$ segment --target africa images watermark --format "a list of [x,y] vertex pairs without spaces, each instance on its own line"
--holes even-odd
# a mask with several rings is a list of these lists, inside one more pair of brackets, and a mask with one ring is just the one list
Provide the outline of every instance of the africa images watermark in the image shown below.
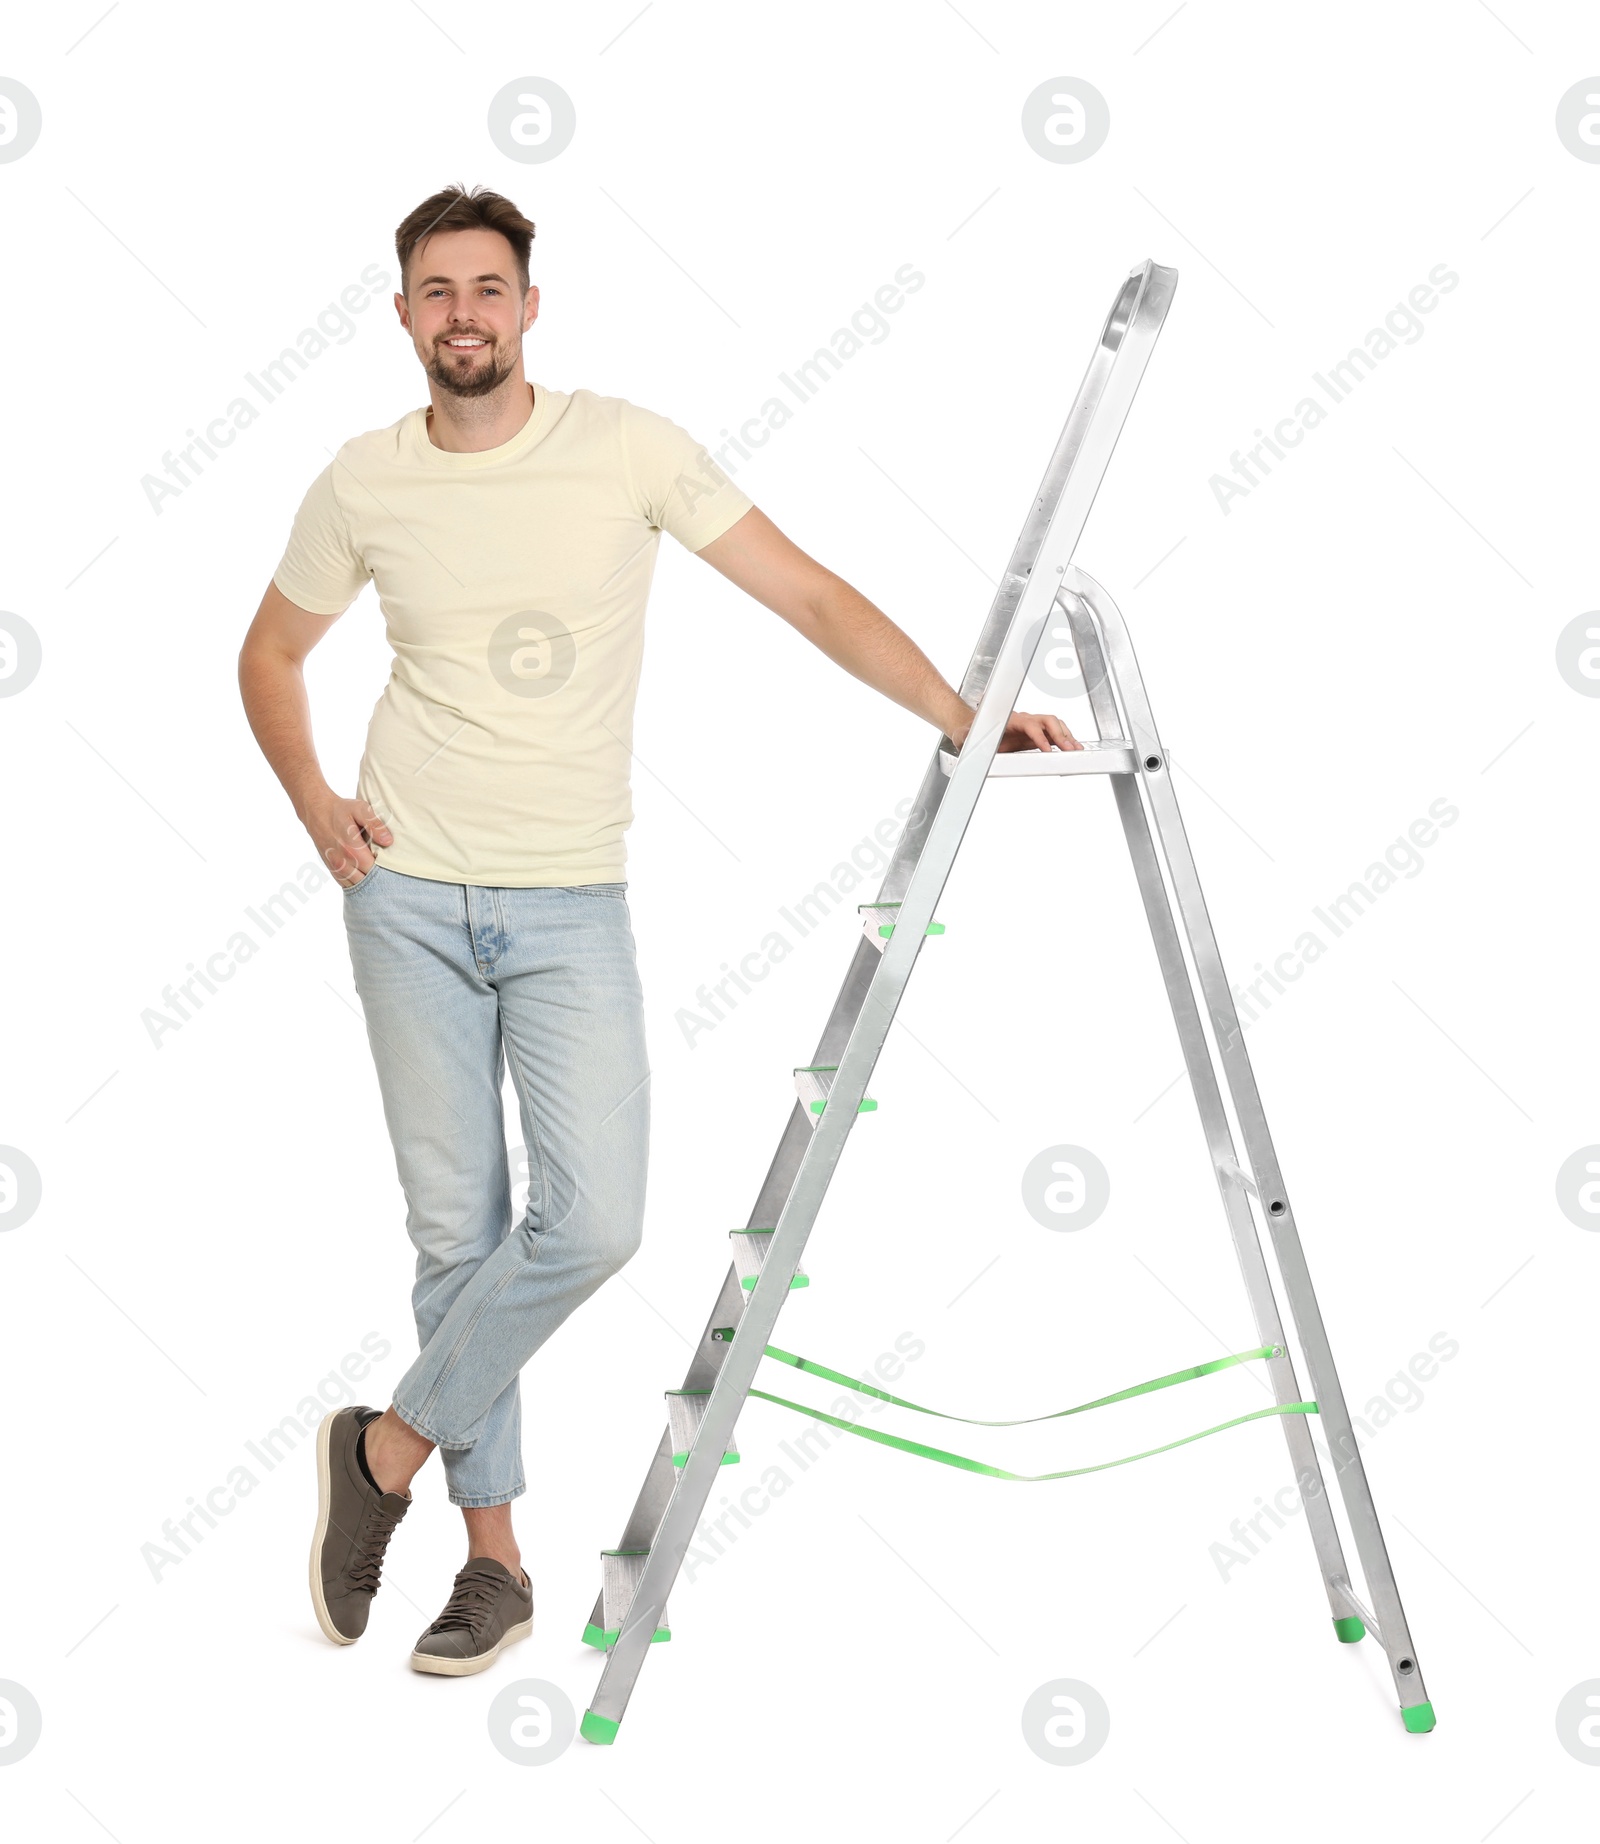
[[763,401],[756,413],[739,423],[736,434],[728,428],[721,429],[722,446],[715,450],[715,460],[732,476],[739,471],[733,457],[749,461],[753,451],[764,447],[775,431],[790,422],[800,406],[812,401],[866,344],[877,345],[887,339],[893,328],[887,316],[899,312],[909,296],[921,291],[927,278],[908,261],[898,267],[890,281],[876,289],[870,302],[864,300],[847,321],[805,360],[776,375],[797,406],[793,408],[776,394]]
[[[1397,302],[1386,316],[1382,326],[1370,330],[1361,346],[1352,347],[1344,358],[1311,376],[1332,407],[1344,401],[1400,343],[1415,344],[1426,330],[1419,316],[1434,311],[1441,297],[1457,288],[1460,277],[1441,262],[1431,269],[1426,282],[1411,288],[1404,303]],[[1228,516],[1232,499],[1245,497],[1273,471],[1267,454],[1281,461],[1302,442],[1306,433],[1323,422],[1330,412],[1315,396],[1305,396],[1274,427],[1269,437],[1262,428],[1255,429],[1256,445],[1243,454],[1237,448],[1230,457],[1234,479],[1213,473],[1208,482],[1222,514]]]
[[190,960],[187,964],[188,978],[169,984],[162,992],[162,1007],[146,1007],[140,1015],[154,1049],[161,1050],[165,1036],[181,1029],[205,1005],[204,995],[216,995],[261,948],[265,940],[278,932],[328,881],[328,873],[309,860],[298,868],[295,881],[286,882],[256,906],[246,905],[244,913],[262,933],[263,941],[244,928],[236,929],[221,948],[207,957],[202,967]]
[[1438,842],[1441,831],[1458,822],[1460,810],[1443,796],[1432,801],[1426,815],[1418,818],[1386,848],[1382,859],[1369,864],[1362,877],[1310,912],[1327,932],[1328,940],[1314,928],[1303,929],[1291,947],[1274,957],[1270,966],[1257,960],[1254,981],[1234,983],[1231,988],[1243,1030],[1258,1020],[1259,1013],[1269,1010],[1272,1002],[1263,987],[1280,996],[1343,935],[1398,881],[1415,879],[1426,866],[1422,851]]
[[[766,1466],[758,1481],[741,1492],[736,1502],[724,1493],[721,1514],[709,1512],[699,1525],[683,1563],[684,1580],[691,1585],[698,1571],[710,1566],[737,1543],[740,1531],[747,1530],[795,1483],[795,1476],[776,1463]],[[908,1331],[895,1336],[892,1350],[881,1353],[873,1365],[860,1371],[860,1379],[876,1389],[900,1378],[907,1363],[913,1362],[927,1350],[924,1342]],[[843,1432],[813,1420],[792,1440],[779,1440],[778,1449],[792,1462],[798,1475],[808,1471],[820,1455],[845,1437]],[[881,1414],[887,1405],[851,1391],[840,1396],[824,1411],[843,1421],[856,1422],[865,1414]]]
[[[276,401],[332,345],[348,344],[359,330],[351,315],[362,313],[389,283],[389,274],[373,262],[318,314],[314,324],[303,329],[293,343],[256,371],[245,371],[244,379],[265,407]],[[140,481],[153,514],[160,517],[165,500],[179,497],[206,470],[198,455],[213,463],[263,412],[245,395],[234,397],[199,433],[193,426],[186,431],[189,441],[174,454],[170,449],[161,456],[165,478],[147,472]]]
[[748,996],[834,908],[868,879],[885,871],[914,801],[906,796],[896,805],[893,816],[885,818],[851,848],[848,859],[837,862],[828,876],[790,905],[780,905],[777,914],[793,933],[793,938],[781,928],[771,927],[755,948],[740,957],[736,965],[725,960],[721,964],[722,979],[698,987],[694,1007],[679,1007],[674,1018],[688,1046],[695,1049],[698,1037],[713,1030],[737,1007],[740,995]]
[[[1308,1497],[1318,1496],[1324,1487],[1319,1473],[1309,1469],[1275,1493],[1270,1502],[1258,1495],[1256,1513],[1230,1524],[1231,1543],[1213,1542],[1207,1550],[1225,1585],[1236,1570],[1246,1564],[1271,1542],[1274,1531],[1285,1528],[1289,1517],[1300,1513]],[[1459,1342],[1441,1330],[1429,1338],[1426,1351],[1419,1351],[1385,1383],[1384,1391],[1368,1400],[1362,1415],[1351,1415],[1351,1428],[1358,1449],[1396,1420],[1398,1413],[1416,1413],[1426,1398],[1421,1386],[1436,1379],[1440,1366],[1459,1354]]]
[[243,1448],[260,1473],[241,1460],[200,1498],[189,1495],[188,1510],[162,1523],[160,1541],[145,1541],[140,1554],[158,1585],[166,1571],[184,1561],[227,1516],[299,1445],[313,1435],[320,1422],[334,1410],[356,1399],[350,1385],[367,1377],[374,1363],[387,1358],[393,1346],[376,1331],[362,1336],[358,1350],[349,1352],[301,1399],[295,1411],[254,1440],[244,1440]]

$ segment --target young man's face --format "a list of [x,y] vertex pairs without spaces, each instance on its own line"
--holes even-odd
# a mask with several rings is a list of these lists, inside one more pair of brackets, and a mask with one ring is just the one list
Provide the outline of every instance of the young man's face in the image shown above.
[[521,357],[521,334],[532,325],[538,310],[538,289],[531,286],[523,297],[511,245],[499,232],[473,229],[434,233],[417,246],[411,256],[407,294],[394,297],[402,324],[411,333],[415,350],[432,382],[460,398],[482,396],[498,388],[516,369]]

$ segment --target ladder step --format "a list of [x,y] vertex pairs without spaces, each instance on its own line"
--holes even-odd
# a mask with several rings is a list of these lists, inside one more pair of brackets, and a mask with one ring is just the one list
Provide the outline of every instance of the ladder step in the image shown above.
[[[1133,746],[1125,740],[1104,742],[1094,741],[1085,743],[1080,750],[1018,751],[995,755],[988,770],[988,778],[1006,778],[1019,776],[1133,773],[1139,765]],[[954,772],[958,759],[954,752],[941,748],[939,755],[941,769],[947,777]]]
[[[881,952],[884,944],[893,936],[900,903],[896,901],[861,905],[857,907],[861,915],[864,934]],[[929,936],[943,935],[946,931],[942,923],[935,921],[928,923],[925,934]]]
[[[615,1643],[649,1553],[648,1549],[605,1550],[601,1554],[602,1580],[601,1603],[601,1624],[590,1622],[582,1634],[583,1642],[599,1649],[608,1649]],[[660,1622],[652,1637],[652,1643],[669,1640],[671,1635],[664,1608]]]
[[1260,1198],[1259,1188],[1250,1173],[1243,1169],[1235,1159],[1224,1156],[1217,1161],[1219,1171],[1241,1185],[1243,1189],[1251,1195]]
[[[710,1393],[709,1389],[692,1391],[679,1389],[666,1392],[673,1465],[680,1468],[685,1465],[703,1416]],[[723,1453],[721,1464],[725,1465],[739,1462],[739,1455],[730,1437],[729,1447]]]
[[[747,1292],[753,1291],[766,1257],[774,1230],[770,1228],[733,1230],[729,1232],[734,1261],[742,1289]],[[790,1291],[809,1286],[809,1277],[797,1268],[790,1282]]]
[[[797,1094],[813,1117],[820,1117],[825,1108],[837,1066],[811,1066],[793,1071]],[[858,1113],[876,1111],[878,1104],[873,1098],[863,1097],[857,1109]]]

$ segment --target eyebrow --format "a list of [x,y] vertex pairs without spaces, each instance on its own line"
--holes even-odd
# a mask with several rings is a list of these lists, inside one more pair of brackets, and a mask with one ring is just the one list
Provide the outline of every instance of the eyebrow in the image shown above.
[[[439,275],[433,275],[425,278],[416,285],[420,287],[441,283],[452,285],[455,278]],[[510,286],[505,278],[495,273],[490,273],[467,278],[471,282],[495,281],[505,286]]]

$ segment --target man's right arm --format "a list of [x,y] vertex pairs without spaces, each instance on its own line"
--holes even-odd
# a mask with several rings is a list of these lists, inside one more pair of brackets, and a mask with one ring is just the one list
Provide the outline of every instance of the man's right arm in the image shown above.
[[370,845],[387,846],[393,843],[393,833],[367,802],[341,797],[325,782],[315,750],[303,666],[305,658],[338,617],[313,614],[292,602],[271,581],[244,640],[239,658],[239,685],[250,728],[333,877],[346,887],[359,882],[377,862]]

